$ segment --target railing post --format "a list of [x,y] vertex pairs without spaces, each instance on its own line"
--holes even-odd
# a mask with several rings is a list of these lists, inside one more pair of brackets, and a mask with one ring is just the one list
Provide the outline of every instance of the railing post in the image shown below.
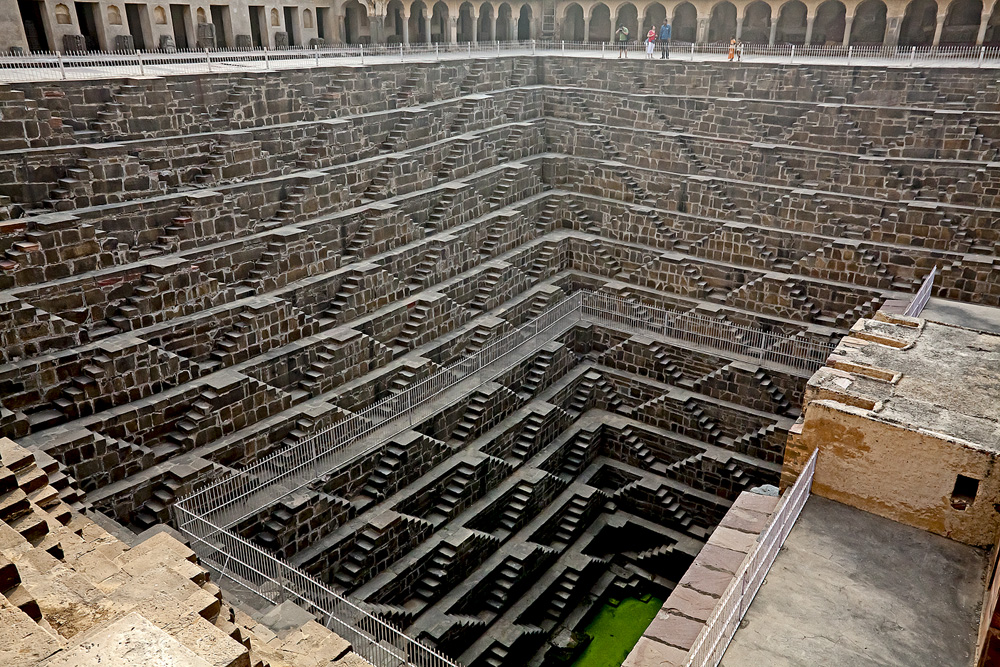
[[439,43],[435,43],[435,57],[437,61],[440,61],[439,47]]
[[536,44],[536,40],[532,38],[531,43],[532,56],[533,55],[535,55]]
[[790,60],[790,64],[794,62],[795,48],[795,47],[794,43],[791,47]]
[[267,47],[263,47],[263,51],[265,67],[265,71],[269,71],[270,67],[269,66],[269,56]]
[[695,44],[693,43],[692,42],[691,47],[690,59],[693,63],[695,52]]
[[363,45],[359,45],[359,49],[361,58],[361,64],[364,65],[364,45],[362,44]]
[[318,45],[314,45],[314,58],[315,66],[319,68],[319,60]]
[[404,46],[401,42],[400,45],[400,61],[403,62],[404,60]]
[[853,45],[850,45],[848,51],[848,55],[847,64],[850,65],[852,60],[853,50]]
[[985,55],[985,51],[986,47],[982,46],[980,49],[978,61],[978,66],[980,69],[983,65]]
[[208,49],[209,48],[205,48],[204,50],[207,67],[209,72],[212,72],[212,68],[210,56]]
[[144,64],[142,58],[142,54],[141,50],[137,50],[136,53],[137,60],[139,67],[140,75],[143,76],[145,75],[144,68]]
[[57,51],[56,53],[60,72],[61,79],[66,80],[66,74],[63,60],[61,52]]
[[561,45],[562,54],[565,55],[565,40],[562,40]]
[[913,68],[915,56],[915,51],[916,47],[914,45],[911,49],[910,57],[909,62],[909,67]]
[[601,42],[601,45],[602,59],[606,57],[605,54],[605,50],[606,44],[605,42]]

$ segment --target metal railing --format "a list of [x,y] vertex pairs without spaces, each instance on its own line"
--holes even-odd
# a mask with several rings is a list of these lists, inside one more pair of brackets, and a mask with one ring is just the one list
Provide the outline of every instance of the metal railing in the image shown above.
[[438,653],[416,642],[338,595],[319,582],[230,531],[234,524],[327,474],[378,450],[393,436],[413,426],[415,410],[459,383],[475,376],[476,387],[488,382],[523,357],[511,354],[527,344],[543,345],[580,320],[628,326],[758,359],[798,366],[819,367],[834,347],[833,341],[807,341],[691,314],[645,306],[608,294],[580,291],[555,304],[534,319],[414,385],[265,458],[237,474],[215,482],[173,505],[175,524],[205,564],[222,580],[232,581],[270,603],[292,600],[323,618],[331,629],[350,639],[352,632],[359,633],[357,651],[378,667],[399,665],[404,655],[408,665],[454,666]]
[[[447,43],[344,45],[305,47],[271,50],[265,48],[147,51],[88,52],[84,53],[42,52],[0,56],[0,82],[30,81],[176,75],[244,71],[253,72],[320,67],[343,64],[364,64],[405,60],[431,60],[547,54],[613,58],[621,50],[618,43],[598,41],[531,40]],[[826,46],[743,44],[739,51],[743,62],[862,64],[902,67],[955,66],[1000,67],[1000,46],[895,47],[878,45]],[[670,46],[671,58],[680,60],[718,61],[728,59],[729,44],[699,44],[672,42]],[[645,48],[641,42],[630,41],[625,45],[629,55],[643,56]]]
[[905,310],[903,314],[909,317],[918,317],[926,305],[932,293],[934,280],[937,272],[937,266],[934,266],[930,274],[924,280],[921,286],[908,306]]
[[836,345],[830,340],[812,340],[730,322],[726,320],[688,312],[670,311],[640,304],[607,293],[593,293],[586,296],[582,305],[584,317],[652,331],[667,337],[750,357],[759,361],[768,361],[806,370],[814,370],[822,365]]
[[760,535],[717,604],[687,656],[684,667],[716,667],[722,659],[752,601],[809,497],[819,449],[813,453],[795,483],[786,491],[768,525]]

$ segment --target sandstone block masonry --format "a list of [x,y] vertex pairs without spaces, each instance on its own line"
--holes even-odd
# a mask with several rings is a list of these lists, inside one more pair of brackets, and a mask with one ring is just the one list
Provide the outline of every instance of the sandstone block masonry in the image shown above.
[[[631,320],[569,323],[418,412],[385,442],[372,442],[295,494],[256,505],[233,529],[471,667],[538,664],[573,651],[568,639],[604,595],[670,594],[743,490],[778,480],[811,371],[767,360],[799,343],[831,344],[889,301],[906,300],[935,265],[937,297],[1000,306],[996,151],[1000,128],[998,84],[982,71],[616,62],[545,56],[114,81],[1,85],[0,195],[0,431],[44,461],[66,502],[106,513],[137,532],[167,521],[177,496],[240,470],[483,352],[580,288],[630,301]],[[761,350],[677,335],[661,325],[680,313],[747,330]]]

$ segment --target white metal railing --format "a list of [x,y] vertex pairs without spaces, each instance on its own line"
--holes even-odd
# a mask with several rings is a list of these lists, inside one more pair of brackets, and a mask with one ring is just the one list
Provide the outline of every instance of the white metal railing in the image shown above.
[[717,604],[687,655],[684,667],[716,667],[722,659],[752,601],[809,497],[819,450],[813,453],[795,483],[786,491],[768,525],[760,535]]
[[918,317],[926,305],[932,293],[934,280],[937,272],[937,266],[935,266],[930,273],[924,280],[918,291],[904,312],[904,315],[910,317]]
[[[43,52],[0,56],[0,82],[177,75],[221,72],[264,71],[412,60],[547,54],[613,58],[619,51],[619,44],[611,42],[537,41],[523,41],[463,43],[346,45],[289,48],[280,50],[258,49],[202,49],[198,50],[90,52],[82,53]],[[949,66],[1000,67],[1000,46],[894,47],[876,45],[822,46],[743,44],[740,51],[743,62],[863,64],[908,67]],[[696,44],[673,41],[669,47],[673,59],[711,61],[726,60],[729,44]],[[631,57],[644,55],[644,44],[632,40],[625,45]]]
[[[564,328],[582,320],[627,326],[764,360],[811,368],[820,366],[836,344],[832,341],[808,341],[696,315],[642,305],[608,294],[580,291],[555,304],[530,322],[488,343],[483,348],[412,386],[265,458],[244,471],[218,481],[178,501],[173,507],[175,524],[201,558],[222,579],[232,580],[270,603],[291,599],[325,619],[332,629],[348,637],[346,626],[358,627],[360,645],[371,652],[358,651],[378,667],[397,665],[404,654],[411,665],[452,666],[429,648],[424,654],[420,645],[338,595],[320,583],[235,534],[229,529],[236,523],[327,474],[379,449],[394,435],[412,426],[415,409],[477,373],[478,386],[489,381],[522,357],[512,353],[527,344],[542,345],[558,335]],[[368,448],[353,446],[369,440]]]

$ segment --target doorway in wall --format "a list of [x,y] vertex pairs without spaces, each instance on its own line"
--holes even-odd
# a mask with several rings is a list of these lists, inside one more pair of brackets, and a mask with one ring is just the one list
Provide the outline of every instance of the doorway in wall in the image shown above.
[[251,40],[254,47],[261,48],[265,46],[262,36],[266,30],[266,14],[264,6],[249,6]]
[[230,46],[226,23],[226,16],[229,10],[229,6],[219,5],[210,5],[210,11],[211,19],[215,27],[216,41],[217,48],[225,48]]
[[171,4],[170,9],[175,45],[177,49],[186,49],[190,48],[187,34],[185,16],[185,6]]
[[328,8],[322,7],[316,7],[316,26],[318,38],[325,40],[325,25],[327,17]]
[[148,22],[148,18],[145,13],[148,11],[146,5],[128,3],[125,5],[126,13],[126,19],[130,35],[132,36],[134,47],[138,50],[145,51],[147,48],[145,37],[144,24]]
[[100,51],[100,46],[96,16],[97,7],[97,3],[81,2],[75,2],[79,27],[88,51]]
[[29,52],[49,51],[49,46],[45,31],[40,4],[34,0],[18,0],[18,7],[27,40]]
[[296,7],[283,7],[285,30],[288,36],[288,43],[290,47],[298,44],[298,37],[295,33],[294,14],[297,9]]

